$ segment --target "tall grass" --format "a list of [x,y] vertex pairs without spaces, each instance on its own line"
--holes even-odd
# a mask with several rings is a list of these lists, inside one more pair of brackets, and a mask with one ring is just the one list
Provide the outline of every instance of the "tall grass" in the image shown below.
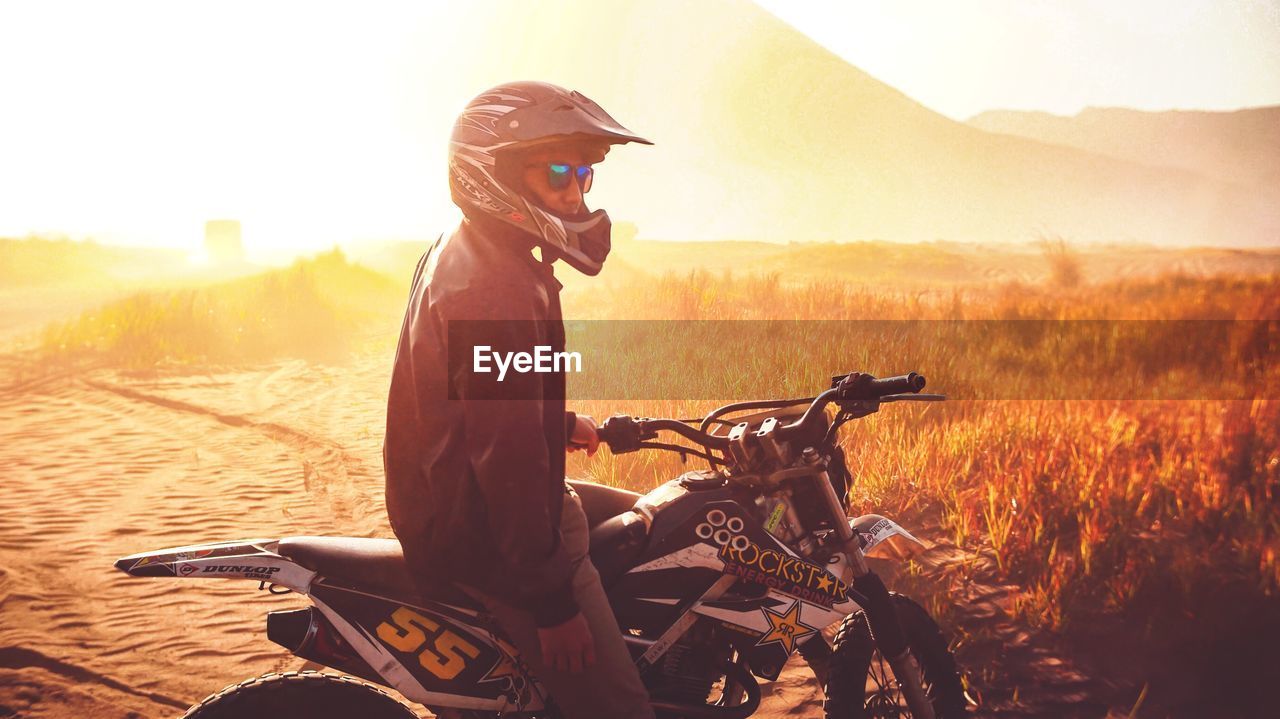
[[[1279,341],[1275,324],[1254,322],[1225,334],[1220,345],[1192,349],[1208,372],[1167,365],[1162,356],[1180,338],[1152,336],[1144,345],[1146,356],[1112,356],[1115,366],[1097,367],[1092,396],[1132,396],[1131,369],[1140,368],[1148,382],[1178,382],[1190,396],[1220,397],[1220,368],[1250,368],[1270,378],[1245,400],[1011,400],[950,402],[943,405],[886,405],[879,414],[847,426],[841,441],[857,480],[849,498],[852,511],[929,512],[956,544],[992,558],[998,573],[1026,588],[1017,607],[1029,620],[1059,628],[1097,612],[1156,606],[1176,617],[1199,582],[1245,582],[1261,595],[1280,588],[1280,403],[1272,398]],[[1280,319],[1280,277],[1167,277],[1048,288],[1017,285],[926,293],[871,291],[836,282],[782,283],[777,276],[735,276],[694,273],[617,286],[603,294],[568,298],[569,311],[596,318],[879,319],[1002,319],[1125,320]],[[1042,342],[1016,346],[975,346],[959,364],[943,351],[918,353],[921,365],[893,369],[924,371],[938,391],[954,390],[955,374],[986,366],[1041,366],[1062,371],[1070,359],[1050,354]],[[589,461],[575,457],[570,468],[613,484],[644,490],[684,470],[677,457],[652,454],[613,457],[604,453]],[[575,408],[601,417],[616,412],[652,416],[696,416],[707,412],[713,401],[585,401]],[[821,365],[818,374],[864,368],[829,365],[834,355],[819,346],[756,346],[757,354],[774,355],[769,367]],[[721,372],[744,372],[752,363],[730,357]]]
[[44,335],[43,348],[50,361],[94,357],[122,367],[146,367],[161,363],[240,363],[285,356],[327,359],[341,357],[364,332],[372,319],[377,318],[376,327],[385,327],[389,307],[402,298],[402,290],[384,276],[350,263],[337,249],[312,259],[296,261],[291,267],[203,288],[139,293],[84,314],[73,320],[48,327]]
[[1049,266],[1050,272],[1050,281],[1055,287],[1068,289],[1075,288],[1083,282],[1083,273],[1080,257],[1067,243],[1063,237],[1042,237],[1038,243]]

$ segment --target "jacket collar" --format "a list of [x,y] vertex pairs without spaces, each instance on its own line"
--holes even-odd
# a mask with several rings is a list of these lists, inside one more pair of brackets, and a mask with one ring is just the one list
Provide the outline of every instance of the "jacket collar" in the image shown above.
[[548,285],[554,284],[557,291],[563,287],[554,274],[553,263],[555,258],[547,254],[545,247],[541,251],[545,260],[539,261],[532,253],[533,249],[538,246],[536,239],[526,232],[495,218],[479,213],[464,213],[464,223],[468,224],[474,229],[476,234],[505,252],[511,252],[525,261],[540,279]]

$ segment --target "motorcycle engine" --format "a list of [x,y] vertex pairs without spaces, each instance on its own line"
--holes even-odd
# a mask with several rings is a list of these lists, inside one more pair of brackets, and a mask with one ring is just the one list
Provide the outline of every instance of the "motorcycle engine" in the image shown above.
[[717,656],[717,642],[696,627],[668,649],[654,669],[659,675],[655,681],[648,682],[652,698],[659,701],[696,706],[704,706],[716,682],[723,674],[718,668],[720,662]]

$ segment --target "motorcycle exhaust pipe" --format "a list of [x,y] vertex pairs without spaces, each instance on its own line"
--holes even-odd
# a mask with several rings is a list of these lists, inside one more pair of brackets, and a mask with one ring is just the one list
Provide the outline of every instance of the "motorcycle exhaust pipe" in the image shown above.
[[903,631],[888,591],[879,576],[871,571],[854,579],[851,586],[865,597],[864,608],[872,638],[891,668],[915,719],[934,719],[933,708],[922,687],[920,671],[910,653],[907,639]]
[[296,656],[339,671],[383,685],[386,680],[370,667],[346,641],[327,619],[313,607],[294,610],[270,612],[267,617],[267,634],[269,639],[287,649]]

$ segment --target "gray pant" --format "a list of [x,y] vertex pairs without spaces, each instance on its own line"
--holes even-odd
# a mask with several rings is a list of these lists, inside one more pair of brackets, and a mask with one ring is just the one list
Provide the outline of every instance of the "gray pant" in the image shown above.
[[577,480],[566,480],[567,485],[578,494],[582,508],[585,513],[590,528],[594,528],[604,521],[631,509],[642,496],[637,493],[593,482]]
[[544,666],[536,625],[530,612],[480,593],[468,587],[467,591],[478,598],[506,631],[528,665],[550,693],[566,719],[654,719],[647,692],[627,649],[597,572],[588,555],[589,545],[588,520],[576,491],[566,492],[563,508],[561,530],[563,543],[575,567],[572,580],[575,599],[588,623],[595,642],[596,663],[576,674]]

